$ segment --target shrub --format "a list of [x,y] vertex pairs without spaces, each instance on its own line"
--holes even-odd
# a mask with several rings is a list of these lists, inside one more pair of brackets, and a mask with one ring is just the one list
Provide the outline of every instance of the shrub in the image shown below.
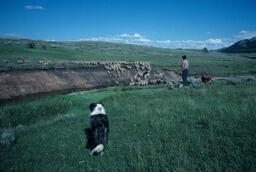
[[28,48],[35,48],[36,47],[34,42],[29,42],[28,44]]
[[41,47],[45,50],[47,50],[48,49],[46,45],[44,45]]
[[203,53],[207,53],[208,51],[208,50],[205,46],[202,50]]

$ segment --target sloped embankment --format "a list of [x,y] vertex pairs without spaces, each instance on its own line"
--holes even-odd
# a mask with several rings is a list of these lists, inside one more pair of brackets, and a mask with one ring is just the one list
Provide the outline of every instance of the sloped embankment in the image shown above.
[[22,98],[30,96],[39,95],[43,95],[61,93],[66,93],[74,91],[88,90],[98,88],[123,84],[128,85],[128,84],[133,85],[137,84],[144,85],[148,83],[150,77],[151,67],[149,63],[145,62],[94,62],[98,66],[90,67],[73,68],[43,69],[26,69],[12,70],[4,71],[0,72],[0,103],[2,103],[14,99]]

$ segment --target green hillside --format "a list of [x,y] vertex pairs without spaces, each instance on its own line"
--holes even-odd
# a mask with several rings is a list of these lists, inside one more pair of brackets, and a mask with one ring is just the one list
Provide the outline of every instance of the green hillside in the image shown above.
[[[57,42],[23,39],[0,39],[0,69],[5,70],[19,68],[42,68],[44,67],[37,62],[40,60],[50,60],[54,63],[49,67],[61,66],[65,67],[70,66],[76,66],[70,61],[77,60],[106,60],[129,61],[149,61],[155,69],[164,68],[172,70],[179,71],[182,59],[181,58],[182,55],[187,55],[191,66],[190,70],[190,74],[206,73],[217,74],[229,74],[252,73],[256,73],[255,65],[255,61],[244,57],[246,54],[241,55],[233,54],[225,54],[220,52],[212,51],[204,53],[200,50],[189,50],[171,49],[125,44],[101,42],[84,41],[64,42]],[[29,48],[28,45],[31,41],[35,44],[35,48]],[[31,63],[18,63],[19,60],[27,60]],[[56,63],[62,60],[67,60],[71,63]]]
[[237,42],[230,46],[230,47],[222,49],[221,51],[223,52],[230,53],[256,53],[256,37],[254,37],[250,39],[245,39]]

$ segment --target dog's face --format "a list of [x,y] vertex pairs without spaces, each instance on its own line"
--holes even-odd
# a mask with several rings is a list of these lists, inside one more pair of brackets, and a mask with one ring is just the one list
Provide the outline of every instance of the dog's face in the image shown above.
[[91,112],[90,115],[90,116],[100,114],[106,115],[105,108],[104,110],[104,105],[101,103],[92,103],[92,105],[91,103],[89,107]]

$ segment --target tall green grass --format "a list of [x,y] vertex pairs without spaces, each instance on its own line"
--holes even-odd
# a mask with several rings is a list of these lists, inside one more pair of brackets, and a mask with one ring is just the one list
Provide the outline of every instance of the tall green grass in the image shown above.
[[[2,121],[9,121],[14,129],[18,121],[26,127],[21,131],[16,129],[17,143],[5,148],[1,148],[0,171],[7,171],[126,171],[255,171],[256,153],[256,129],[255,125],[256,119],[256,91],[256,82],[243,82],[235,86],[231,85],[216,84],[209,87],[194,88],[142,90],[128,91],[124,92],[119,89],[109,89],[103,92],[78,94],[44,98],[29,102],[6,105],[0,108]],[[86,141],[83,129],[89,126],[89,103],[99,101],[104,103],[110,123],[109,142],[103,156],[89,157],[89,150],[85,149]],[[29,114],[38,114],[38,118],[31,123],[21,120],[32,116]],[[64,117],[49,123],[44,122],[59,116]],[[26,109],[26,113],[19,107],[23,105]],[[64,118],[68,114],[73,114],[68,118]],[[49,114],[46,120],[45,114]],[[12,120],[11,116],[17,116]],[[58,110],[54,111],[56,105]]]

